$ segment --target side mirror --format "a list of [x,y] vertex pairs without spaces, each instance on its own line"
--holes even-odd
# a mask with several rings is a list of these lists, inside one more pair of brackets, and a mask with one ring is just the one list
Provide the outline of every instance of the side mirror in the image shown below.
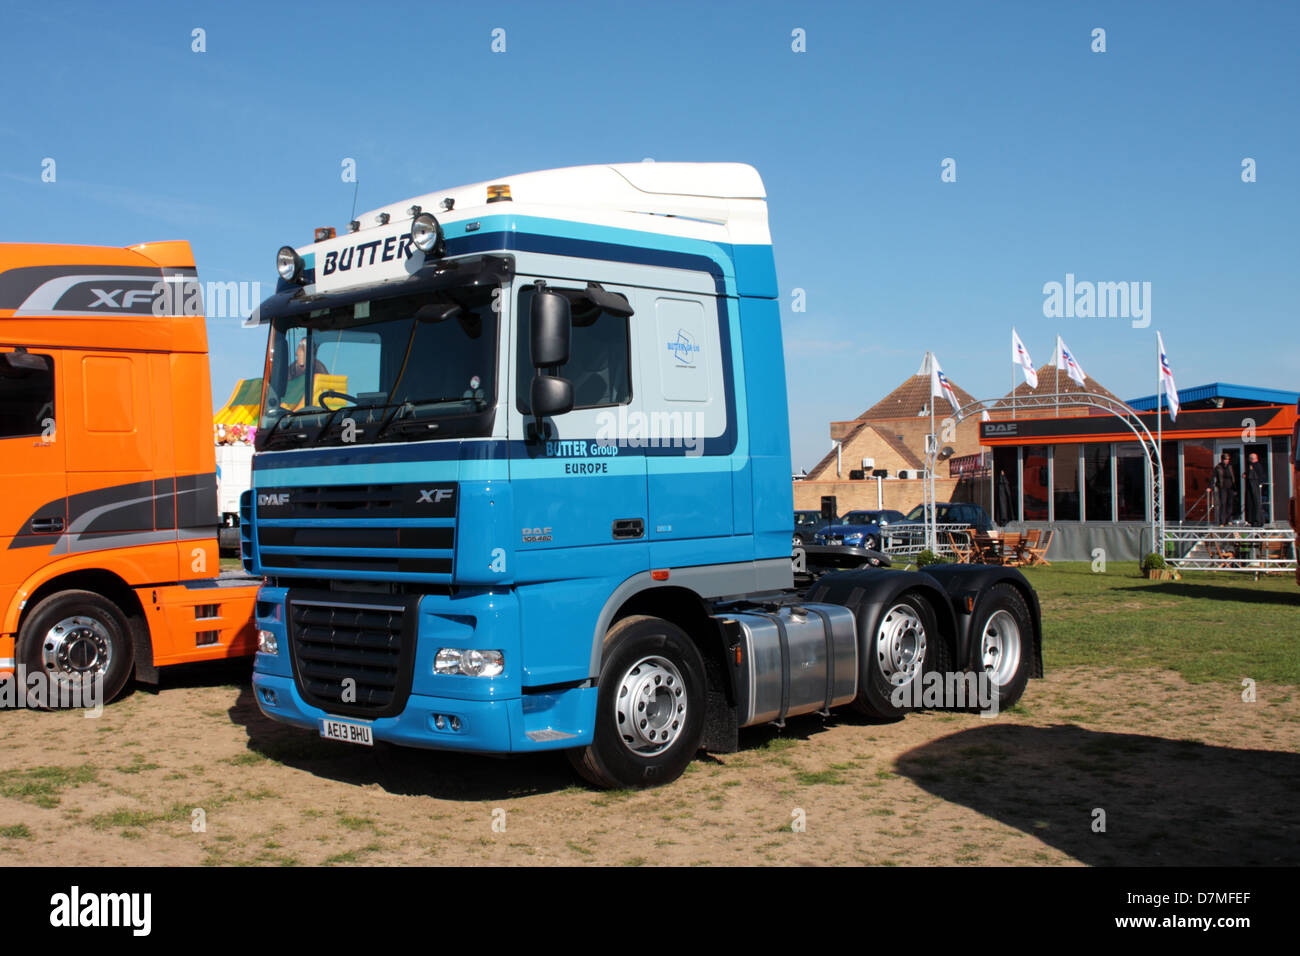
[[531,304],[530,317],[530,339],[532,362],[536,369],[563,365],[569,360],[572,322],[569,302],[566,296],[540,288],[540,282]]
[[572,409],[574,402],[573,387],[571,382],[563,378],[552,376],[536,375],[532,381],[530,399],[532,413],[539,420],[547,417],[564,414]]
[[26,352],[13,351],[13,352],[0,353],[0,370],[16,377],[27,373],[47,370],[48,366],[44,357]]

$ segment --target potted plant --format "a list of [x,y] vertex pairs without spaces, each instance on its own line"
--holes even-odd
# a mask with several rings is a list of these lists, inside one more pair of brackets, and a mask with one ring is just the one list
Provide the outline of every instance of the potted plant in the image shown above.
[[1146,554],[1141,563],[1141,569],[1145,578],[1157,580],[1181,580],[1180,576],[1176,570],[1169,568],[1163,556],[1157,553],[1153,552]]

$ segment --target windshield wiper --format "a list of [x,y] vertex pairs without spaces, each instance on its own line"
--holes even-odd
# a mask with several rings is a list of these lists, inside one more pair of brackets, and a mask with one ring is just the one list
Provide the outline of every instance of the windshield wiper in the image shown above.
[[458,396],[447,396],[436,398],[426,398],[407,401],[381,425],[372,441],[377,441],[392,428],[399,434],[422,429],[435,432],[441,423],[422,418],[406,420],[404,416],[418,405],[436,404],[458,402],[474,402],[479,405],[487,404],[481,399]]

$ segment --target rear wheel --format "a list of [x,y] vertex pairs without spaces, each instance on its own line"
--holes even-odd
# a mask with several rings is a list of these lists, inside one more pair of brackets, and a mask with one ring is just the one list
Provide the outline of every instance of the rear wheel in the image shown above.
[[89,706],[107,703],[120,693],[131,673],[133,652],[128,621],[119,608],[105,597],[90,591],[72,590],[52,595],[41,601],[23,622],[17,644],[17,655],[29,674],[40,673],[45,677],[43,706],[52,710],[61,706]]
[[854,705],[860,712],[876,718],[897,718],[918,707],[922,694],[921,678],[926,669],[936,641],[940,641],[933,609],[920,594],[906,593],[890,600],[866,634],[858,635],[862,659],[860,666],[860,689]]
[[698,749],[703,735],[706,686],[704,662],[697,647],[682,629],[664,619],[637,615],[620,620],[606,635],[600,675],[594,736],[591,746],[568,752],[571,763],[586,780],[602,788],[643,788],[666,784],[680,776]]
[[972,632],[977,637],[973,649],[975,670],[982,680],[987,680],[996,699],[999,710],[1012,707],[1022,696],[1035,665],[1032,621],[1023,597],[1013,585],[999,584],[993,587],[977,609],[975,627]]
[[862,546],[864,549],[871,550],[878,550],[879,541],[877,537],[873,535],[868,535],[863,538]]

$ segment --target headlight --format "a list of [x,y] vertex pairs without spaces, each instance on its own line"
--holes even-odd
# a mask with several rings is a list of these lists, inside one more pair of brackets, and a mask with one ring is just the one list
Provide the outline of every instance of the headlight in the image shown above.
[[501,674],[504,669],[504,654],[499,650],[486,650],[451,648],[440,648],[435,656],[435,673],[471,676],[493,677]]
[[303,265],[303,261],[292,247],[284,246],[279,249],[277,255],[277,273],[286,281],[291,282],[295,281],[300,277]]
[[278,655],[278,640],[275,634],[267,630],[262,630],[258,629],[258,652],[271,655]]
[[411,229],[411,242],[420,252],[436,254],[443,237],[441,226],[432,214],[421,212],[413,218]]

